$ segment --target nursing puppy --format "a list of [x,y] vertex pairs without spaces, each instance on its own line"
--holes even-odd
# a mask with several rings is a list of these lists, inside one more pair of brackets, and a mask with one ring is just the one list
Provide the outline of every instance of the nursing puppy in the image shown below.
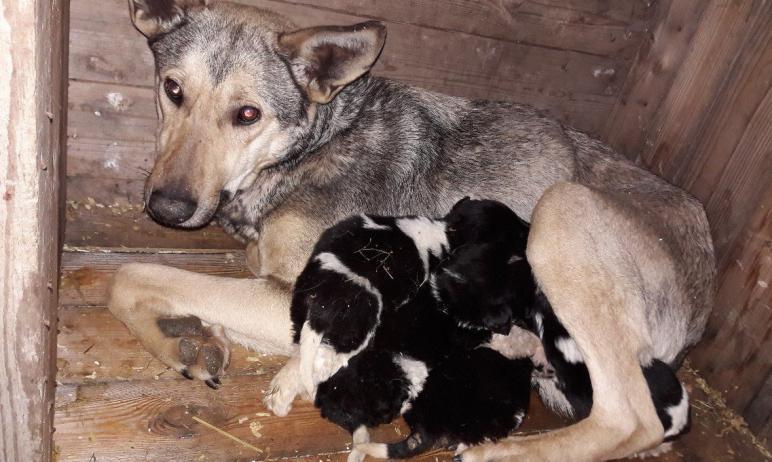
[[[431,449],[472,445],[504,438],[520,425],[528,409],[532,364],[528,358],[508,359],[489,347],[456,352],[429,369],[424,362],[383,349],[369,348],[355,357],[328,380],[319,384],[315,402],[324,417],[353,433],[355,442],[350,460],[358,460],[357,453],[380,458],[409,458]],[[398,442],[389,444],[359,441],[365,434],[367,428],[390,422],[401,414],[410,428],[410,436]]]
[[[581,353],[574,341],[557,318],[544,294],[537,290],[532,311],[528,312],[527,321],[528,327],[539,336],[543,343],[545,354],[554,372],[550,377],[534,376],[534,384],[542,399],[554,410],[567,417],[579,420],[586,418],[591,412],[593,401],[593,392],[590,376]],[[688,431],[690,426],[690,409],[687,390],[680,382],[671,367],[662,361],[655,359],[648,364],[641,364],[641,369],[648,386],[653,403],[664,430],[664,444],[654,450],[652,454],[664,452],[670,448],[670,442]]]
[[[344,221],[326,231],[296,285],[292,311],[300,357],[300,374],[323,416],[352,432],[356,443],[367,436],[364,428],[386,423],[403,413],[412,430],[411,436],[398,444],[362,446],[362,452],[381,457],[408,457],[440,444],[474,444],[503,437],[520,424],[527,408],[532,367],[530,359],[508,359],[491,349],[477,348],[490,341],[495,333],[509,334],[513,319],[522,319],[536,289],[527,267],[512,264],[522,261],[528,226],[504,205],[493,201],[461,200],[443,220],[359,216]],[[534,343],[521,344],[520,356],[530,355]],[[460,403],[448,410],[446,402]],[[517,281],[528,285],[523,290]]]
[[[492,333],[509,334],[514,319],[523,319],[532,301],[535,286],[528,270],[523,275],[520,266],[509,265],[524,256],[528,226],[509,209],[499,202],[462,199],[457,203],[443,221],[421,217],[381,217],[365,215],[351,217],[326,230],[317,243],[306,267],[296,281],[291,309],[295,343],[299,345],[297,363],[291,359],[284,369],[299,367],[299,375],[305,392],[312,396],[318,384],[326,380],[372,342],[381,323],[388,323],[380,330],[376,344],[425,361],[437,361],[452,353],[455,348],[469,349],[492,340]],[[452,300],[453,318],[439,311],[448,309],[442,301],[439,310],[411,310],[402,308],[422,290],[425,298]],[[468,284],[453,268],[471,265]],[[512,281],[528,281],[528,289],[513,290]],[[284,414],[269,394],[267,404],[276,412]]]

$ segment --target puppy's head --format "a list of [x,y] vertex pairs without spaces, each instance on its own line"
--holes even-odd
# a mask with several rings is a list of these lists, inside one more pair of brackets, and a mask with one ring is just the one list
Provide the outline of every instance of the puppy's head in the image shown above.
[[448,258],[441,263],[434,276],[436,292],[451,316],[464,323],[507,334],[513,323],[525,320],[526,311],[532,303],[535,290],[535,284],[525,255],[529,226],[504,204],[490,200],[474,200],[465,198],[457,202],[445,218],[450,249]]
[[147,37],[156,65],[157,108],[161,123],[158,141],[158,157],[145,188],[147,210],[154,219],[164,225],[190,228],[204,225],[211,220],[219,205],[252,184],[259,172],[288,160],[302,150],[320,105],[329,104],[342,89],[368,71],[378,57],[385,40],[385,29],[380,23],[372,22],[346,27],[321,27],[298,30],[287,20],[275,14],[252,7],[226,3],[211,3],[207,0],[129,0],[131,18],[136,28]]
[[500,242],[467,245],[457,251],[441,264],[433,277],[433,283],[436,295],[448,314],[462,324],[488,329],[494,332],[505,334],[509,332],[513,324],[523,322],[529,309],[533,302],[536,287],[529,265],[522,254],[518,255],[507,251],[507,247]]
[[449,244],[451,252],[468,245],[491,243],[497,242],[501,250],[520,255],[524,255],[528,237],[529,227],[528,223],[521,219],[508,207],[501,202],[490,200],[475,200],[467,197],[457,202],[445,218]]

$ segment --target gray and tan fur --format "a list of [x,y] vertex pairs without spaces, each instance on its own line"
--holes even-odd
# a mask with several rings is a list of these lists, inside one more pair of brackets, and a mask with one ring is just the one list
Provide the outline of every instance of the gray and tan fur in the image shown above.
[[[215,385],[221,370],[204,354],[180,354],[180,343],[208,342],[207,337],[167,337],[158,325],[159,319],[196,316],[206,327],[223,326],[227,338],[265,352],[292,354],[289,311],[291,285],[302,269],[321,230],[345,217],[364,212],[385,215],[443,215],[458,199],[467,196],[500,200],[532,223],[528,254],[537,280],[584,357],[597,399],[587,420],[553,432],[469,448],[460,455],[464,462],[502,459],[561,461],[566,453],[586,461],[616,458],[654,447],[663,440],[663,432],[639,366],[654,357],[674,365],[700,337],[711,308],[715,269],[711,238],[703,209],[694,198],[618,156],[609,147],[524,105],[467,100],[433,93],[367,75],[383,47],[386,32],[380,23],[296,30],[288,20],[256,8],[195,0],[129,0],[133,23],[148,39],[156,61],[160,131],[157,160],[146,186],[147,210],[159,223],[186,228],[200,227],[215,219],[248,243],[249,264],[258,278],[241,280],[213,277],[155,265],[126,265],[115,275],[109,307],[158,359],[177,370]],[[290,409],[284,397],[300,392],[295,356],[275,379],[267,401],[277,413]],[[258,116],[243,126],[237,119],[245,107],[259,110]]]

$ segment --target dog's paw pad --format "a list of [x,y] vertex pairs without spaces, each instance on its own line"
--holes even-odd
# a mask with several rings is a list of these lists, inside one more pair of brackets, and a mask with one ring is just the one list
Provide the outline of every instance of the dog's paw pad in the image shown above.
[[192,317],[185,318],[162,318],[157,321],[158,326],[171,343],[171,348],[167,349],[168,361],[164,361],[186,378],[191,379],[195,378],[203,381],[210,387],[214,389],[219,388],[220,382],[219,378],[223,373],[228,364],[230,354],[227,340],[221,327],[217,326],[205,327],[198,318]]
[[225,365],[225,352],[218,345],[208,344],[202,347],[201,354],[203,365],[208,373],[215,377],[221,374]]
[[183,365],[190,366],[195,364],[199,353],[201,345],[200,342],[194,339],[183,337],[178,341],[179,360]]

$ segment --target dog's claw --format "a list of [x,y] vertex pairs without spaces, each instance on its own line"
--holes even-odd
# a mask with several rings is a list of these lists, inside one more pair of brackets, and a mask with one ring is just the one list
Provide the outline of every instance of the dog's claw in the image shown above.
[[189,380],[193,380],[194,378],[192,374],[187,370],[189,369],[184,369],[180,371],[180,374],[184,377]]
[[219,379],[214,378],[216,379],[209,379],[205,381],[206,385],[212,389],[216,390],[219,389],[219,385],[220,385]]
[[213,377],[215,378],[211,379],[216,385],[221,385],[221,382],[219,377]]

